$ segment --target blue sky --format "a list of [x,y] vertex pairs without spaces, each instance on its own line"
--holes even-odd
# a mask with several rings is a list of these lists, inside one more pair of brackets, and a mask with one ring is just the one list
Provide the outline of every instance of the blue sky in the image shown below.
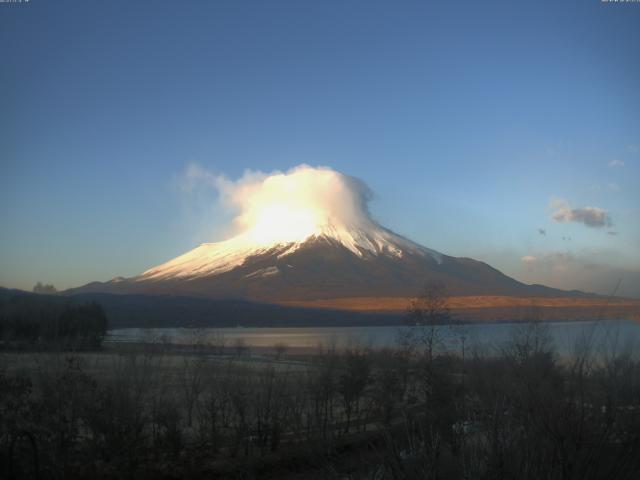
[[[359,2],[265,1],[105,2],[33,0],[15,4],[0,4],[0,246],[0,285],[30,289],[39,280],[61,288],[138,273],[204,242],[222,238],[229,214],[215,209],[204,216],[175,186],[190,162],[235,179],[246,170],[286,170],[298,164],[325,165],[363,179],[376,194],[370,210],[383,225],[442,252],[484,260],[520,280],[606,292],[622,277],[622,294],[640,295],[640,3],[612,4],[595,0],[574,2]],[[576,221],[556,223],[550,201],[563,198],[573,210],[589,206],[606,210],[613,225],[598,228]]]

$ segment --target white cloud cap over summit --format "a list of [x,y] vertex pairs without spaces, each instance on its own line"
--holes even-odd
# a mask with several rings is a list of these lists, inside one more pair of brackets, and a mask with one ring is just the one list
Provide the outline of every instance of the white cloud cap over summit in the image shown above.
[[238,180],[231,180],[224,176],[213,174],[196,165],[189,166],[181,183],[183,190],[193,192],[203,184],[218,191],[220,203],[234,211],[235,237],[226,241],[249,248],[256,248],[295,243],[299,244],[312,237],[333,239],[360,257],[366,251],[376,254],[384,252],[397,256],[410,252],[423,256],[428,254],[439,261],[440,253],[419,245],[385,228],[372,219],[367,205],[373,194],[365,182],[327,167],[314,167],[303,164],[284,172],[277,171],[269,174],[247,170]]
[[375,223],[370,216],[367,204],[372,195],[371,191],[362,181],[329,168],[301,165],[284,172],[267,173],[247,171],[238,180],[231,180],[224,176],[215,175],[196,165],[191,165],[187,170],[184,183],[185,189],[192,189],[196,181],[204,181],[217,190],[223,205],[237,212],[234,223],[240,233],[249,234],[261,243],[270,243],[275,240],[294,241],[328,229],[338,230],[351,228],[366,229],[373,227]]

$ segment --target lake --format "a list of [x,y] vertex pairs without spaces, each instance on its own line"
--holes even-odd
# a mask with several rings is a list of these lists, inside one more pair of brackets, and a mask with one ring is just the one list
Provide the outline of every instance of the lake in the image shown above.
[[[349,327],[245,328],[133,328],[109,330],[106,342],[124,342],[192,344],[197,341],[218,345],[222,344],[231,347],[240,343],[248,347],[271,348],[280,344],[292,349],[315,349],[320,345],[327,346],[334,345],[339,349],[354,345],[376,348],[392,347],[396,345],[400,328],[396,326],[353,326]],[[553,322],[541,324],[560,354],[571,354],[577,342],[590,339],[601,349],[620,351],[628,349],[639,351],[640,343],[640,323],[626,320],[609,320],[605,321]],[[491,324],[472,324],[461,327],[439,326],[436,331],[442,340],[443,350],[459,351],[462,337],[467,350],[478,348],[489,350],[499,348],[527,329],[529,324],[515,323],[495,323]]]

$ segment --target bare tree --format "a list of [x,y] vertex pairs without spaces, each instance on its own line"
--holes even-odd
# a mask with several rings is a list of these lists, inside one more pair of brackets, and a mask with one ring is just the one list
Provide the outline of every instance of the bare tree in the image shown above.
[[207,366],[206,357],[202,355],[204,349],[206,345],[206,334],[200,329],[194,329],[191,333],[189,345],[194,354],[182,356],[182,367],[179,373],[179,383],[182,390],[187,416],[187,423],[190,428],[193,423],[193,415],[194,409],[205,388],[204,379],[205,373]]
[[37,282],[35,286],[33,287],[33,291],[34,293],[43,294],[53,294],[57,293],[57,290],[54,285],[50,284],[44,284],[40,282]]
[[223,332],[216,331],[209,337],[209,345],[213,350],[215,355],[222,355],[225,353],[225,349],[227,342]]
[[379,353],[379,363],[373,375],[374,379],[372,394],[375,408],[382,419],[383,426],[390,426],[394,411],[404,398],[407,386],[407,376],[408,364],[406,356],[401,355],[401,352],[397,352],[386,350]]
[[250,351],[250,349],[243,338],[237,338],[234,342],[233,347],[237,356],[241,357],[249,355]]
[[204,377],[206,366],[206,359],[200,355],[194,356],[182,356],[182,367],[179,376],[179,382],[182,390],[187,417],[187,423],[190,428],[193,423],[193,415],[194,409],[205,388],[204,381]]
[[319,432],[323,440],[326,440],[329,429],[334,420],[334,408],[335,398],[338,387],[338,381],[337,377],[338,369],[338,356],[335,349],[335,344],[326,350],[319,349],[314,365],[307,370],[307,394],[309,399],[310,409],[307,415],[307,433],[310,438],[314,432]]
[[357,349],[350,349],[345,352],[345,363],[344,370],[339,380],[339,392],[342,397],[343,405],[346,418],[345,432],[349,432],[353,415],[358,415],[360,410],[360,404],[361,398],[370,380],[371,371],[370,356],[368,351]]
[[445,285],[441,283],[431,283],[426,286],[418,297],[413,300],[409,308],[408,314],[410,325],[415,327],[411,329],[413,336],[413,340],[421,350],[427,361],[432,362],[436,349],[442,344],[444,333],[440,327],[449,323],[451,319],[450,312],[448,306],[448,296]]
[[285,343],[279,342],[274,345],[274,347],[275,355],[277,360],[279,360],[283,359],[288,349],[288,347]]

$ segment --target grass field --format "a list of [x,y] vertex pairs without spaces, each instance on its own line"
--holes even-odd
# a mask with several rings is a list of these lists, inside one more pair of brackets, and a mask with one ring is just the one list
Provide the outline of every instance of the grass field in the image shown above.
[[[640,300],[619,298],[594,297],[590,298],[562,297],[522,297],[500,296],[458,296],[447,298],[447,306],[453,312],[472,319],[482,320],[491,315],[496,320],[523,318],[534,308],[539,310],[545,319],[555,319],[578,318],[583,319],[612,318],[640,320]],[[371,312],[404,312],[411,304],[414,298],[402,297],[351,297],[349,298],[340,298],[300,301],[287,301],[279,303],[288,306]]]

